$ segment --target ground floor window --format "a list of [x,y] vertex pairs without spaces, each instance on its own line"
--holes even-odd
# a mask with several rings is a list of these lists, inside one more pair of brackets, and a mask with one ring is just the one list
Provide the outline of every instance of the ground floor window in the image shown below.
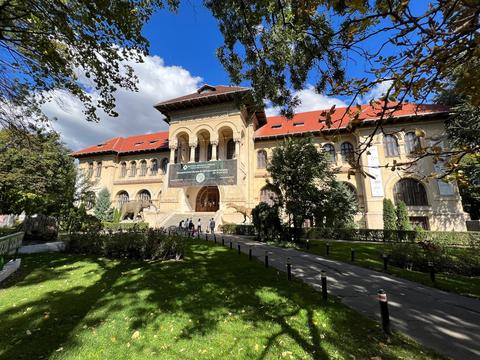
[[425,230],[429,230],[429,224],[428,217],[422,216],[413,216],[408,218],[410,219],[409,220],[412,225],[413,228],[421,227],[422,228]]

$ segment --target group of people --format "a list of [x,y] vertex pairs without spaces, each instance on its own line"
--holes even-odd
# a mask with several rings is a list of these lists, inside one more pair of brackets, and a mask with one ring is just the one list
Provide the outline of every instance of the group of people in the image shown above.
[[[199,218],[197,222],[197,226],[196,229],[192,218],[188,218],[185,220],[181,220],[179,224],[179,228],[184,231],[189,233],[193,236],[196,230],[199,234],[202,232],[202,228],[201,219]],[[214,233],[216,224],[214,218],[210,218],[208,222],[208,228],[213,235]]]

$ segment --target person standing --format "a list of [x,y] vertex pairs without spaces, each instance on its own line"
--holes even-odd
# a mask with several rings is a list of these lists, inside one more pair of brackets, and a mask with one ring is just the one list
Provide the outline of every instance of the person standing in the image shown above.
[[214,218],[211,218],[210,223],[210,229],[212,234],[214,234],[215,227],[215,223]]
[[194,236],[194,225],[192,217],[189,221],[189,231],[192,237]]
[[197,222],[197,231],[200,235],[201,231],[201,219],[199,218]]

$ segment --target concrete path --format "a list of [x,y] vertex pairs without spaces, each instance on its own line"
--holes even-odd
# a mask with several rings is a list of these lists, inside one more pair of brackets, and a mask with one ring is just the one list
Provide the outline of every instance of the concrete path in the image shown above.
[[[285,272],[287,256],[292,260],[292,275],[319,290],[321,289],[320,271],[324,269],[327,273],[329,292],[341,299],[342,303],[380,322],[379,306],[376,296],[378,289],[383,288],[388,296],[392,329],[400,331],[415,339],[426,346],[455,359],[480,359],[480,301],[428,287],[390,275],[315,255],[294,250],[275,247],[239,237],[225,235],[225,247],[232,239],[234,252],[237,250],[237,244],[241,244],[241,251],[247,253],[250,246],[252,247],[252,255],[264,262],[265,251],[269,251],[269,265]],[[217,242],[221,244],[221,235],[217,235]]]
[[29,245],[23,246],[19,248],[19,254],[29,254],[47,252],[60,252],[64,250],[65,248],[65,244],[61,241],[56,241],[58,242],[40,243],[42,244]]

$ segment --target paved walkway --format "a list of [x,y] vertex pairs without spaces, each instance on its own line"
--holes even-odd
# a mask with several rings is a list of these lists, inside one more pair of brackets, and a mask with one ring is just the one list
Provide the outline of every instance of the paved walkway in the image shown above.
[[[383,273],[291,249],[280,248],[239,237],[225,235],[225,246],[229,246],[229,240],[233,241],[233,249],[237,250],[237,243],[241,244],[241,251],[248,254],[248,247],[252,246],[252,255],[264,262],[265,250],[269,251],[269,265],[286,272],[286,258],[290,257],[292,264],[292,275],[319,290],[321,289],[320,270],[326,270],[330,293],[340,298],[343,303],[373,319],[380,320],[379,305],[376,296],[377,290],[381,288],[387,292],[390,311],[392,329],[401,331],[425,345],[455,359],[480,359],[480,301],[428,287]],[[217,235],[217,242],[221,242],[221,235]]]

